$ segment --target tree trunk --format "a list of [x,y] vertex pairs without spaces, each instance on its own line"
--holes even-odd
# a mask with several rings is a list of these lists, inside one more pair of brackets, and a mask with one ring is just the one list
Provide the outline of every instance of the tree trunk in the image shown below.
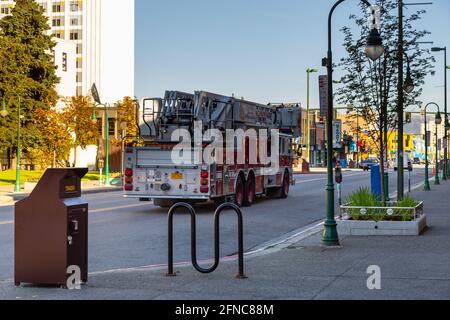
[[385,171],[384,164],[384,144],[383,133],[383,129],[381,129],[380,132],[380,172],[381,178],[380,176],[381,184],[381,197],[383,205],[384,206],[386,206],[386,199],[385,194],[386,192],[385,187],[385,183],[384,179],[385,179],[384,175]]
[[74,149],[74,160],[73,167],[77,167],[77,146],[75,146]]

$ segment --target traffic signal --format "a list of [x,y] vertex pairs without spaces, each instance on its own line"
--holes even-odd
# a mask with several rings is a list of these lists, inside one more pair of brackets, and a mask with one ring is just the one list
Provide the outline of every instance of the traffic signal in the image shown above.
[[405,115],[406,123],[412,123],[412,113],[410,112],[406,112],[406,117]]

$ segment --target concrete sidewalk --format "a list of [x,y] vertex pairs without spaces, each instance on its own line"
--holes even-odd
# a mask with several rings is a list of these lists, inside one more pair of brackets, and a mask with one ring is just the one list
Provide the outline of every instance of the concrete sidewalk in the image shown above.
[[[246,256],[245,266],[248,279],[240,280],[234,278],[237,272],[237,260],[222,262],[217,272],[207,275],[198,274],[191,266],[176,266],[175,270],[180,272],[177,277],[169,278],[163,276],[166,270],[164,266],[153,266],[96,273],[90,275],[89,283],[80,290],[71,291],[52,288],[25,287],[15,288],[11,281],[0,282],[0,299],[199,299],[229,299],[233,300],[252,299],[416,299],[450,299],[450,183],[439,186],[432,186],[433,192],[415,191],[414,198],[425,200],[425,210],[430,228],[420,237],[350,237],[341,239],[341,248],[325,248],[321,246],[321,226],[311,227],[285,241],[280,241]],[[381,290],[368,290],[367,285],[367,268],[373,265],[379,266],[381,270]]]

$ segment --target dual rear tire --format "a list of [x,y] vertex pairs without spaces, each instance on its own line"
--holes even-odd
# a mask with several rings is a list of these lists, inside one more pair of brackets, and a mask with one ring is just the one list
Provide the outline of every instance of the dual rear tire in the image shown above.
[[235,193],[233,197],[233,201],[237,206],[242,207],[249,207],[253,205],[255,198],[255,180],[253,175],[249,176],[249,178],[246,182],[243,175],[239,175],[236,185]]

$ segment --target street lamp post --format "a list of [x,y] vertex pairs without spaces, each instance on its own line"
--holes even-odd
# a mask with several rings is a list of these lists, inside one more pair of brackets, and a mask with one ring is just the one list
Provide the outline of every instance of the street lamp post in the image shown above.
[[[332,163],[333,151],[333,119],[334,115],[333,104],[333,64],[332,41],[332,16],[338,5],[339,5],[346,0],[338,0],[331,9],[328,18],[328,47],[327,58],[323,59],[322,65],[327,67],[328,81],[328,99],[327,122],[327,183],[326,192],[327,196],[326,200],[327,204],[327,218],[324,225],[323,240],[324,245],[329,246],[335,246],[339,245],[339,240],[335,218],[334,176]],[[374,21],[371,21],[372,24],[365,52],[370,59],[375,61],[383,54],[384,48],[382,45],[382,41],[377,28],[376,27],[378,23],[374,16]],[[360,0],[370,8],[372,8],[371,4],[366,0]]]
[[430,50],[433,52],[438,52],[443,51],[444,53],[444,109],[444,127],[445,125],[444,132],[444,164],[442,180],[446,181],[448,177],[447,177],[449,173],[448,168],[448,130],[450,129],[450,125],[448,117],[448,113],[447,98],[448,97],[447,90],[447,58],[446,47],[434,47]]
[[435,179],[434,184],[436,185],[440,185],[439,176],[439,157],[438,138],[438,126],[442,123],[442,119],[439,110],[437,114],[436,113],[435,124],[435,129],[436,149],[436,153],[435,158],[436,156],[435,167]]
[[[435,121],[436,127],[436,139],[437,137],[437,126],[442,123],[442,119],[440,113],[439,107],[436,103],[432,102],[426,105],[424,109],[424,119],[425,141],[425,176],[424,187],[424,191],[429,191],[431,190],[429,180],[429,171],[428,150],[428,141],[427,118],[427,110],[430,105],[432,105],[436,106],[438,111],[436,115]],[[438,168],[436,168],[436,171],[437,179],[439,179],[438,174]]]
[[308,68],[306,72],[307,72],[307,114],[306,119],[307,117],[306,134],[306,143],[307,147],[306,156],[308,163],[311,163],[311,158],[310,154],[311,148],[311,136],[310,129],[311,131],[310,124],[310,77],[311,73],[315,73],[319,70],[315,69]]
[[105,104],[97,103],[94,108],[91,121],[94,123],[98,122],[97,121],[96,112],[96,108],[100,106],[102,106],[104,110],[105,117],[105,171],[105,186],[109,187],[110,186],[111,186],[110,180],[109,169],[109,120],[108,113],[107,104]]
[[403,109],[404,99],[403,70],[404,66],[403,55],[404,38],[403,21],[403,11],[404,7],[403,0],[398,0],[398,69],[398,85],[397,89],[398,95],[397,109],[398,123],[398,140],[397,163],[397,194],[398,200],[402,200],[404,196],[404,162],[403,158],[404,146],[404,141],[403,139],[404,135],[403,120],[404,122]]
[[[20,111],[21,101],[19,96],[18,98],[17,112],[18,118],[17,140],[17,141],[16,166],[16,176],[14,192],[18,194],[21,190],[20,179],[21,173],[20,175],[21,167],[21,109]],[[6,110],[6,106],[5,99],[3,99],[2,108],[2,112],[1,110],[0,115],[4,118],[8,116],[8,111]]]
[[124,181],[124,173],[125,155],[125,140],[127,136],[126,129],[127,131],[127,122],[122,122],[121,125],[121,170],[122,184]]
[[16,176],[15,187],[14,192],[18,194],[21,190],[20,183],[20,177],[21,171],[20,173],[21,167],[21,111],[20,109],[21,105],[20,96],[18,99],[18,111],[17,109],[18,115],[18,120],[17,141],[17,147]]

